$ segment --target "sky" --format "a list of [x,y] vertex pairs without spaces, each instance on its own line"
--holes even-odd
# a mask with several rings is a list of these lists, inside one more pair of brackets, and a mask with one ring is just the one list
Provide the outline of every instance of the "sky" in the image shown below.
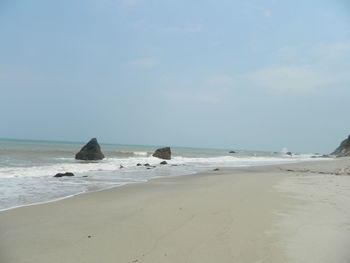
[[82,141],[95,137],[102,142],[141,145],[160,145],[272,151],[278,151],[285,147],[294,152],[332,152],[350,133],[349,124],[350,102],[350,4],[343,0],[267,0],[263,1],[209,0],[194,1],[176,0],[68,0],[53,1],[41,0],[0,0],[0,109],[1,115],[0,138]]

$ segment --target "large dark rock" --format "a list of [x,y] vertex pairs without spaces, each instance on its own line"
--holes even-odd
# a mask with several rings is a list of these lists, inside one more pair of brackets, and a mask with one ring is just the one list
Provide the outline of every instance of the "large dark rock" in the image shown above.
[[101,160],[105,157],[103,153],[102,154],[100,146],[98,143],[96,138],[92,138],[75,156],[75,159],[80,160]]
[[156,150],[152,156],[155,157],[162,159],[169,160],[171,159],[171,151],[170,147],[166,147],[164,148],[160,148]]
[[70,172],[65,172],[67,173],[58,173],[53,177],[65,177],[65,176],[69,177],[74,176],[74,174]]
[[350,136],[349,134],[348,138],[341,142],[340,146],[332,153],[330,154],[335,155],[338,157],[341,157],[350,156]]

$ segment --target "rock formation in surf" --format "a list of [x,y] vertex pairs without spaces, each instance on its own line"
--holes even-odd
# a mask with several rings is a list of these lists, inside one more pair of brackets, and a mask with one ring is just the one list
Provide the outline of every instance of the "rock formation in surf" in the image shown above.
[[348,138],[341,142],[340,146],[332,153],[330,154],[335,155],[338,157],[341,157],[350,156],[350,136],[349,134]]
[[162,159],[169,160],[171,159],[171,151],[170,147],[166,147],[164,148],[160,148],[156,150],[152,156],[155,157]]
[[69,177],[74,176],[74,174],[70,172],[65,172],[67,173],[58,173],[53,177],[65,177],[65,176]]
[[92,138],[75,156],[75,159],[80,160],[101,160],[105,157],[103,153],[102,154],[100,146],[98,143],[96,138]]

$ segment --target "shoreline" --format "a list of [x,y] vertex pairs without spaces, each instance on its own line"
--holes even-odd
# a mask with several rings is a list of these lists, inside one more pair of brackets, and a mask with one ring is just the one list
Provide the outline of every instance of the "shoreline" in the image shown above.
[[[187,262],[246,262],[317,262],[303,248],[294,244],[304,240],[303,245],[308,241],[315,239],[313,230],[312,235],[294,235],[295,229],[302,228],[304,233],[308,233],[309,229],[304,227],[305,220],[310,217],[315,225],[322,219],[321,225],[332,238],[340,247],[347,238],[333,231],[333,223],[345,233],[350,233],[350,227],[343,225],[350,216],[346,206],[350,203],[350,197],[345,190],[350,189],[350,176],[338,176],[329,174],[343,168],[350,168],[350,159],[336,159],[327,161],[316,161],[248,167],[222,168],[218,171],[209,171],[196,174],[157,178],[144,183],[129,184],[119,187],[78,195],[58,201],[21,207],[0,212],[0,257],[5,262],[94,262],[98,260],[106,262]],[[332,262],[347,263],[350,257],[345,251],[333,248],[338,255]],[[320,200],[312,200],[305,193],[311,189],[296,187],[300,185],[311,185],[315,196],[319,195]],[[313,207],[315,203],[322,213],[315,216],[304,211],[302,207]],[[328,201],[323,204],[325,186],[329,187],[332,195],[326,197]],[[328,204],[342,201],[343,211]],[[331,222],[321,215],[335,215]],[[337,188],[341,178],[344,189]],[[332,254],[333,250],[328,248],[327,255]],[[310,261],[302,261],[299,254]],[[328,185],[329,179],[334,181],[332,185]],[[325,243],[319,242],[319,247],[323,247]],[[322,240],[322,234],[316,238]],[[317,190],[318,185],[322,191]]]
[[[124,187],[131,184],[144,184],[149,182],[155,180],[162,178],[167,178],[187,176],[191,176],[204,173],[212,172],[214,168],[209,168],[207,170],[196,172],[191,172],[187,174],[173,175],[168,176],[164,177],[158,177],[152,178],[146,181],[134,182],[129,182],[117,185],[90,191],[84,191],[69,195],[50,200],[38,202],[27,204],[19,205],[12,207],[0,209],[0,213],[6,211],[19,208],[39,205],[57,202],[77,196],[97,192],[104,191],[116,188]],[[335,160],[334,158],[328,158],[322,159],[318,158],[318,159],[307,160],[299,161],[295,160],[295,161],[278,164],[261,164],[245,166],[231,167],[219,167],[215,168],[221,171],[229,171],[237,169],[255,167],[261,167],[270,166],[283,165],[303,163],[328,161]]]

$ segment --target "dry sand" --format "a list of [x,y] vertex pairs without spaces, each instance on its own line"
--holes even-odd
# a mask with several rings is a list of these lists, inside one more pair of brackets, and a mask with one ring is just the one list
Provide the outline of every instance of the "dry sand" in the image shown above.
[[114,262],[136,263],[147,262],[151,263],[164,262],[182,263],[229,262],[246,263],[250,262],[341,263],[350,263],[350,159],[234,169],[222,169],[195,175],[158,179],[142,184],[135,184],[104,191],[82,195],[56,202],[26,207],[0,212],[0,263],[43,262],[47,263]]

